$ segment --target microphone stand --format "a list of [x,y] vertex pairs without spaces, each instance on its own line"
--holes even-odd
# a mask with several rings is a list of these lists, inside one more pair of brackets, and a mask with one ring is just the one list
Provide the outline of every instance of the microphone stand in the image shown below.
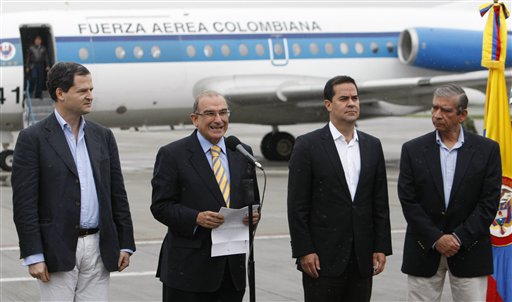
[[249,236],[249,245],[248,268],[248,277],[250,297],[250,302],[256,302],[255,283],[255,266],[253,245],[254,235],[254,226],[252,222],[253,218],[253,205],[255,201],[254,194],[254,179],[243,179],[242,182],[243,188],[244,186],[245,200],[248,204]]

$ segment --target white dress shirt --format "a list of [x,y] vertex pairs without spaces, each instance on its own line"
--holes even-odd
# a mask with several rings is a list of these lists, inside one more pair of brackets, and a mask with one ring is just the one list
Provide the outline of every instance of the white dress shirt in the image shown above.
[[359,141],[356,129],[354,129],[353,137],[351,141],[347,143],[345,138],[336,128],[330,121],[329,123],[329,127],[339,155],[343,168],[348,187],[351,195],[352,201],[354,201],[354,199],[359,179],[359,176],[361,168],[360,150],[359,145]]

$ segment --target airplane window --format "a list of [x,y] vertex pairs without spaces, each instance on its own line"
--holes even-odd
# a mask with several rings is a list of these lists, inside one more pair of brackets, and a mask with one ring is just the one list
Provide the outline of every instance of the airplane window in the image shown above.
[[144,53],[143,49],[139,46],[135,46],[133,50],[133,55],[134,53],[135,58],[139,59],[143,57]]
[[115,50],[115,54],[118,59],[123,59],[125,57],[126,53],[125,49],[124,48],[119,46]]
[[87,48],[80,48],[79,51],[79,56],[81,60],[87,60],[89,56],[89,52]]
[[232,53],[231,52],[229,45],[225,44],[224,43],[221,47],[221,52],[223,56],[228,56]]
[[311,43],[309,47],[310,51],[311,54],[316,55],[318,53],[319,49],[317,44],[315,43]]
[[357,42],[355,45],[355,47],[356,53],[361,54],[364,52],[364,47],[362,43],[361,42]]
[[340,43],[340,50],[342,54],[348,54],[349,50],[349,48],[348,44],[343,42],[344,43]]
[[203,50],[205,56],[208,57],[212,57],[213,55],[213,47],[211,45],[207,44],[207,46],[206,44]]
[[325,52],[328,54],[333,54],[334,50],[334,48],[332,44],[333,43],[326,43],[324,47],[325,48]]
[[379,49],[379,47],[377,43],[376,42],[372,42],[370,45],[371,51],[374,53],[378,53]]
[[295,56],[299,56],[301,53],[301,48],[299,44],[297,43],[295,43],[292,45],[293,53]]
[[279,56],[283,54],[284,52],[283,45],[279,43],[275,43],[274,46],[274,53]]
[[187,55],[190,57],[195,57],[196,55],[196,48],[192,45],[188,45],[187,48]]
[[155,46],[152,47],[151,50],[152,57],[156,59],[160,57],[161,53],[161,51],[160,47],[155,45]]
[[239,47],[239,54],[242,56],[247,56],[248,54],[248,46],[245,44],[240,44]]
[[256,53],[259,56],[263,56],[265,52],[265,49],[263,45],[258,43],[255,47]]
[[394,44],[392,42],[388,42],[386,45],[387,50],[389,53],[393,53],[395,49]]

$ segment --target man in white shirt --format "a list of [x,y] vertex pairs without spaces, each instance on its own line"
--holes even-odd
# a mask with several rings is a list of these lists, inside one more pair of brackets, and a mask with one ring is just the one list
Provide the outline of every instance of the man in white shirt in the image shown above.
[[337,76],[327,82],[324,91],[324,104],[329,114],[329,123],[322,128],[297,138],[289,165],[288,202],[288,215],[293,258],[297,258],[297,267],[303,274],[303,284],[306,301],[370,301],[373,277],[384,270],[387,255],[392,254],[386,172],[381,144],[378,139],[356,129],[355,125],[360,113],[358,90],[354,80],[347,76]]

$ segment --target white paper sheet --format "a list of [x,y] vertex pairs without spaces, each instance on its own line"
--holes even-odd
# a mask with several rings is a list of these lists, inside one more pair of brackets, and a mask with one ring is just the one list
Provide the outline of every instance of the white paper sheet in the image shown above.
[[[212,230],[211,234],[212,244],[211,256],[213,257],[226,255],[239,254],[246,254],[249,250],[249,236],[248,225],[243,224],[244,217],[248,215],[248,206],[241,209],[234,209],[223,207],[218,212],[224,216],[224,223],[218,227]],[[253,212],[259,208],[259,205],[253,205]]]

